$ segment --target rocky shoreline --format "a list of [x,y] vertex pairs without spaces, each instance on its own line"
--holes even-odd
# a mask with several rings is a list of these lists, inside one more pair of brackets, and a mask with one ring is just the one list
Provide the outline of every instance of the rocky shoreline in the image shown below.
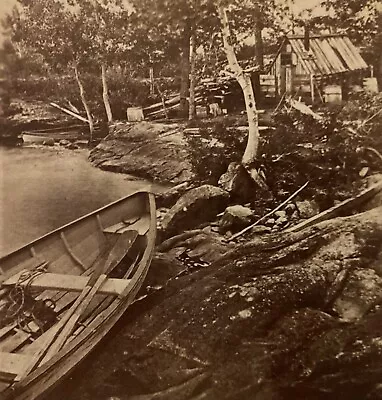
[[[292,172],[279,163],[292,157],[297,166],[311,165],[320,169],[326,162],[323,146],[316,143],[296,148],[293,152],[278,154],[267,164],[275,182],[269,192],[264,192],[249,179],[238,161],[245,139],[245,130],[233,128],[237,135],[230,141],[226,128],[216,125],[213,130],[176,124],[142,122],[137,124],[118,123],[112,127],[109,135],[90,152],[89,159],[94,166],[111,171],[127,173],[176,186],[157,195],[158,215],[158,245],[145,288],[125,318],[95,355],[65,385],[65,396],[74,399],[168,400],[177,399],[320,400],[344,398],[372,400],[381,399],[382,343],[380,338],[382,289],[382,220],[382,193],[373,193],[373,197],[335,214],[328,214],[304,229],[292,231],[300,222],[307,221],[364,189],[382,181],[381,175],[369,173],[367,179],[348,182],[341,187],[329,187],[331,181],[316,181],[291,200],[284,201],[304,183],[296,168]],[[359,176],[357,163],[350,172],[344,169],[343,176]],[[249,225],[254,227],[233,241],[233,236]],[[62,388],[58,388],[52,399],[62,399]],[[329,184],[327,194],[322,188]]]

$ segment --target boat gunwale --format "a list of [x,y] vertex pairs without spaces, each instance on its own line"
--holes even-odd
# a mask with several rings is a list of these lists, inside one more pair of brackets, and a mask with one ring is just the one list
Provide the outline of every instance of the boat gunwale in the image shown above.
[[139,190],[110,203],[80,217],[57,228],[33,240],[22,246],[15,249],[0,257],[0,263],[6,259],[23,250],[24,250],[42,240],[54,234],[59,233],[69,227],[103,211],[117,204],[129,199],[129,198],[141,195],[148,195],[153,194],[151,191]]
[[[38,384],[39,378],[53,369],[57,363],[64,363],[80,349],[83,344],[97,335],[99,327],[107,324],[108,320],[114,317],[116,318],[115,322],[109,325],[107,330],[98,336],[97,340],[80,360],[72,365],[65,374],[61,376],[50,385],[45,392],[48,393],[49,389],[51,390],[71,372],[75,367],[81,363],[102,340],[115,325],[133,301],[140,288],[147,273],[155,250],[156,228],[155,199],[153,192],[140,192],[139,193],[148,193],[150,221],[150,226],[148,231],[145,235],[148,239],[138,267],[128,286],[122,294],[115,298],[111,304],[93,319],[85,329],[49,360],[40,366],[19,382],[12,384],[0,394],[0,400],[17,399],[19,395],[22,396],[24,391],[26,391],[30,385]],[[132,299],[128,296],[135,290],[136,291]],[[39,398],[44,392],[37,395]]]

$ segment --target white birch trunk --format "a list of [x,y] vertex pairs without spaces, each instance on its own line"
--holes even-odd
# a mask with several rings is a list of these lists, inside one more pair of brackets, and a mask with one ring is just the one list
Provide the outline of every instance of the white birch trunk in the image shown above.
[[150,95],[154,95],[155,89],[154,75],[154,71],[153,67],[150,67],[149,70],[150,89]]
[[233,74],[242,88],[245,102],[249,128],[248,138],[246,148],[242,158],[242,163],[252,178],[257,184],[267,190],[267,186],[256,170],[253,165],[256,160],[259,144],[259,138],[258,117],[255,98],[252,85],[250,74],[244,72],[237,60],[232,41],[226,8],[221,4],[217,4],[219,15],[222,25],[222,33],[224,48],[229,66]]
[[94,130],[94,126],[93,119],[91,114],[90,109],[85,96],[85,92],[81,81],[80,78],[77,65],[75,65],[74,68],[75,75],[77,83],[79,88],[81,100],[83,104],[87,116],[89,127],[89,133],[90,133],[89,137],[89,141],[92,142],[93,138]]
[[222,25],[222,33],[225,53],[232,72],[235,76],[242,89],[245,101],[249,127],[249,131],[247,145],[242,160],[243,165],[248,165],[255,161],[257,155],[259,140],[258,117],[251,79],[249,74],[245,73],[240,66],[237,60],[233,45],[232,44],[231,35],[229,27],[229,23],[226,10],[223,5],[218,5],[219,14]]
[[106,72],[106,66],[103,62],[101,65],[102,84],[103,92],[103,100],[106,113],[107,117],[108,123],[111,123],[113,121],[113,117],[110,102]]
[[190,42],[190,87],[189,108],[189,120],[193,120],[195,117],[196,112],[195,103],[195,86],[196,82],[195,71],[196,53],[195,38],[195,34],[192,34]]

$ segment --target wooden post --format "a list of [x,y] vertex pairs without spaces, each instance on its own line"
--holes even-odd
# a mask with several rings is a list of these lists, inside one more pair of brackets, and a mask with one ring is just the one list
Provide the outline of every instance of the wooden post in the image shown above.
[[315,98],[314,90],[315,92],[314,78],[314,74],[311,74],[310,77],[310,83],[311,99],[313,105]]
[[293,85],[292,70],[292,66],[288,65],[285,67],[286,81],[285,83],[286,87],[286,92],[289,94],[291,94],[293,90]]

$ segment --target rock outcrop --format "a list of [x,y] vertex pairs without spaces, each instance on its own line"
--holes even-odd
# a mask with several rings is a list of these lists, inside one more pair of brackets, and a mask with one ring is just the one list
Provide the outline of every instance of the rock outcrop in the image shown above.
[[[382,311],[379,306],[382,299],[382,279],[374,268],[374,262],[382,248],[382,207],[359,214],[326,221],[299,232],[270,235],[238,246],[208,267],[171,281],[143,305],[144,313],[130,313],[129,322],[121,333],[108,342],[92,364],[83,369],[80,380],[73,382],[73,391],[66,387],[71,398],[84,400],[106,398],[151,400],[155,399],[262,400],[266,399],[331,400],[342,398],[371,400],[381,398],[380,382],[382,370],[382,341],[380,337],[382,322]],[[113,359],[115,368],[108,367]]]
[[92,164],[105,170],[125,173],[166,183],[179,183],[191,180],[194,176],[189,158],[188,146],[182,135],[182,128],[177,124],[166,124],[142,122],[138,123],[120,123],[110,128],[111,132],[101,143],[92,150],[89,157]]
[[199,187],[192,189],[185,193],[167,213],[161,221],[162,229],[162,239],[166,238],[189,229],[196,227],[200,224],[210,221],[215,218],[218,213],[222,211],[227,207],[229,200],[229,193],[217,187],[210,185],[204,185]]

